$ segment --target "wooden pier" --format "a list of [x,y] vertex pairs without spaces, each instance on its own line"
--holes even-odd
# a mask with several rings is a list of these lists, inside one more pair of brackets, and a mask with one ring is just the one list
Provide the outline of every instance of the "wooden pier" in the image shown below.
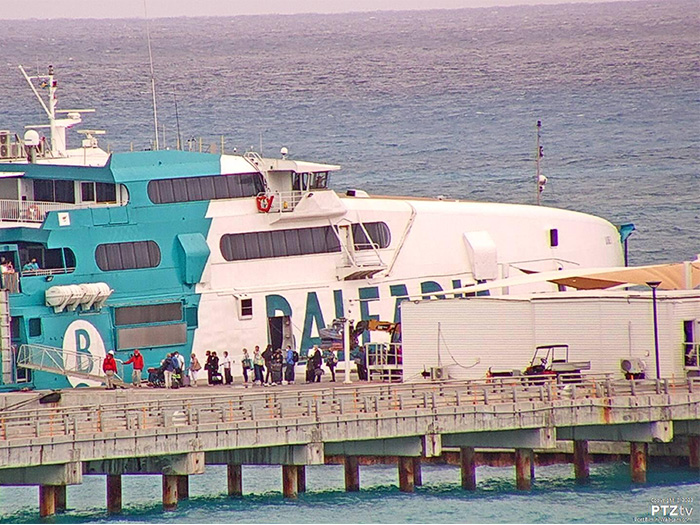
[[533,450],[555,449],[558,440],[574,441],[574,476],[584,483],[589,475],[588,441],[629,442],[632,481],[643,483],[646,477],[648,443],[671,443],[677,435],[688,441],[689,466],[700,470],[700,381],[614,381],[586,376],[577,383],[562,383],[552,379],[506,378],[479,381],[418,384],[370,384],[343,386],[256,388],[106,391],[91,389],[64,391],[41,404],[42,393],[5,394],[0,397],[0,485],[40,485],[40,516],[48,516],[66,507],[66,485],[79,484],[86,475],[106,475],[108,512],[119,513],[122,507],[121,475],[161,474],[163,510],[176,509],[178,501],[188,497],[189,476],[204,473],[207,464],[227,465],[228,494],[233,498],[242,496],[242,465],[282,465],[282,490],[285,497],[292,498],[307,490],[305,466],[323,464],[327,456],[344,456],[346,491],[360,491],[359,456],[397,456],[399,490],[409,493],[422,483],[421,459],[439,456],[447,449],[460,451],[462,488],[473,491],[477,485],[474,456],[476,448],[515,450],[516,487],[529,490],[534,473]]

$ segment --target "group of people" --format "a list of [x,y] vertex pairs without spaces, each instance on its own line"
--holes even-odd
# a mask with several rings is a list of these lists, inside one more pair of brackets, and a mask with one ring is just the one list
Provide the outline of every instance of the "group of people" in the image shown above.
[[[200,363],[196,355],[192,352],[188,368],[185,359],[178,351],[167,354],[159,366],[148,369],[148,384],[155,387],[176,388],[183,386],[197,386],[199,372],[204,368],[207,372],[207,381],[209,385],[233,384],[232,365],[234,361],[226,350],[220,359],[216,351],[207,351],[204,366]],[[268,345],[261,353],[260,346],[255,346],[252,358],[245,347],[242,351],[241,365],[244,384],[248,386],[252,376],[252,384],[256,386],[271,386],[296,383],[295,369],[300,357],[298,351],[287,345],[286,349],[273,349],[272,345]],[[338,357],[332,349],[322,351],[317,345],[308,351],[305,379],[307,383],[320,382],[324,373],[323,364],[327,367],[331,375],[330,382],[335,382]],[[132,387],[140,387],[144,365],[143,356],[137,348],[124,364],[132,366]],[[110,350],[107,355],[103,364],[108,389],[116,388],[113,379],[117,370],[114,352]]]

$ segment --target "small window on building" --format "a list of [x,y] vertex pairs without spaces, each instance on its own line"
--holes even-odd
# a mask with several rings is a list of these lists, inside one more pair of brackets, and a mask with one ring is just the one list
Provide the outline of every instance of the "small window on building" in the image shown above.
[[550,246],[553,247],[557,247],[559,243],[558,242],[558,229],[550,229],[549,232],[550,242]]
[[242,319],[247,318],[252,318],[253,314],[253,305],[252,298],[240,298],[240,316]]
[[29,337],[38,337],[42,335],[42,329],[41,318],[31,318],[28,322],[28,327]]

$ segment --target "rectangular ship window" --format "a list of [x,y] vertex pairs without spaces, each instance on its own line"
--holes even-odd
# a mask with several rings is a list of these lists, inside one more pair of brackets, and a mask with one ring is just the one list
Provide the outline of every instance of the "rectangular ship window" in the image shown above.
[[115,308],[115,326],[157,323],[164,322],[181,321],[183,318],[182,303],[181,302],[171,303],[148,305],[121,307]]

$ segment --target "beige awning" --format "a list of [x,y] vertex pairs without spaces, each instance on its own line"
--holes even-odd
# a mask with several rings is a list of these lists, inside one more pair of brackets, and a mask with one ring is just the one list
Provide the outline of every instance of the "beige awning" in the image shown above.
[[641,285],[646,286],[650,282],[660,282],[658,288],[664,290],[688,290],[700,287],[700,259],[690,262],[631,267],[596,268],[541,272],[488,282],[476,285],[464,287],[450,292],[461,292],[474,293],[492,289],[510,287],[541,282],[549,282],[573,288],[589,290],[610,288],[623,285]]

